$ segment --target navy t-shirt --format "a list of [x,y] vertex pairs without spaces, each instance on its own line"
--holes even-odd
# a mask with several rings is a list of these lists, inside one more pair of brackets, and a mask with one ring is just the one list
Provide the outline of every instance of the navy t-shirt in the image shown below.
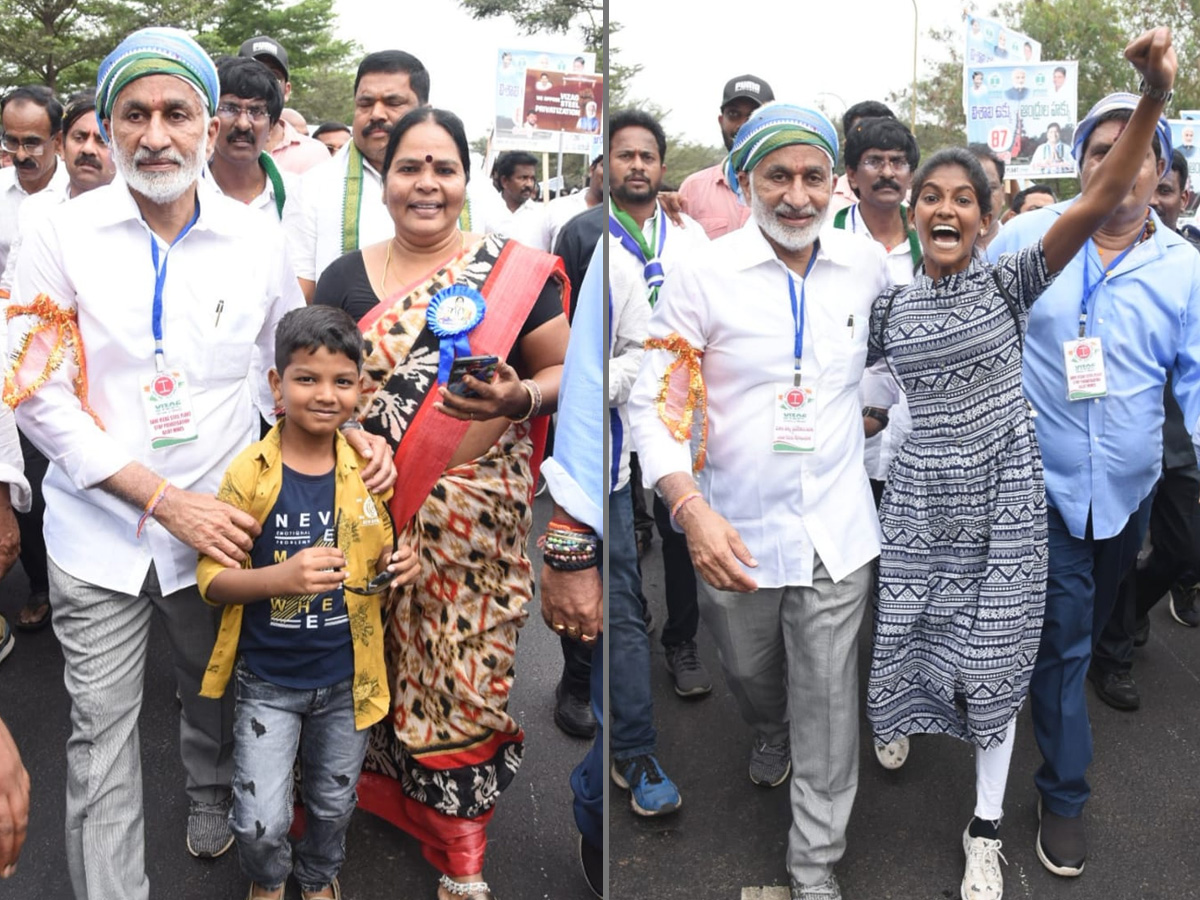
[[[239,654],[252,673],[271,683],[290,688],[311,689],[330,686],[353,676],[354,664],[348,616],[342,587],[323,595],[281,596],[245,605],[239,643]],[[283,466],[282,486],[277,501],[267,517],[250,556],[256,569],[279,563],[311,546],[335,546],[335,478],[333,470],[323,475],[306,475]]]

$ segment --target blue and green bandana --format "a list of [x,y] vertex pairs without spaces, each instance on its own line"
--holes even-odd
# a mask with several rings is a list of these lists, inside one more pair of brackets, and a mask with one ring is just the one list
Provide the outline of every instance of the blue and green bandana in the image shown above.
[[838,156],[839,144],[836,129],[828,119],[817,109],[776,102],[760,106],[739,130],[724,166],[726,183],[741,197],[736,173],[749,172],[771,153],[783,147],[800,144],[815,146],[828,156],[832,167]]

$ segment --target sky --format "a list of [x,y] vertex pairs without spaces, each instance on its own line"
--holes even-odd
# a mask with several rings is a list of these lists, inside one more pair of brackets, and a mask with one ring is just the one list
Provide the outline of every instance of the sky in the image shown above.
[[577,52],[581,49],[579,35],[523,35],[512,20],[504,17],[475,21],[453,0],[424,0],[393,3],[376,0],[336,0],[339,37],[355,40],[367,52],[396,48],[415,54],[431,73],[431,104],[453,110],[464,122],[469,140],[484,136],[493,123],[497,51],[501,46],[549,52]]

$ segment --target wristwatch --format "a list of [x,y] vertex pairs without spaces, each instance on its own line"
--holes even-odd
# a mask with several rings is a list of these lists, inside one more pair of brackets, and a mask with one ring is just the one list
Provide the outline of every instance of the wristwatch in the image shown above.
[[887,427],[889,420],[888,412],[884,409],[867,406],[862,408],[862,416],[865,418],[870,418],[880,422],[882,427]]
[[1139,92],[1143,95],[1153,100],[1161,101],[1166,105],[1170,103],[1173,97],[1173,90],[1169,89],[1153,88],[1149,87],[1144,78],[1140,81]]

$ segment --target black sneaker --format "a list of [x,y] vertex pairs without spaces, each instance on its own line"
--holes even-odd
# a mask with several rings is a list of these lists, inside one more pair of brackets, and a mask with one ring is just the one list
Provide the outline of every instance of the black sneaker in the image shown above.
[[1200,613],[1196,606],[1196,595],[1200,586],[1184,588],[1178,584],[1171,588],[1169,596],[1169,610],[1173,619],[1182,625],[1193,628],[1200,627]]
[[666,667],[673,679],[675,692],[682,697],[692,697],[708,694],[712,689],[711,677],[699,657],[695,641],[685,641],[683,643],[665,648]]
[[1112,708],[1122,711],[1136,711],[1140,706],[1140,695],[1130,673],[1099,673],[1094,667],[1088,670],[1088,679],[1092,682],[1098,697]]
[[556,700],[554,714],[555,724],[565,733],[573,737],[589,739],[594,737],[597,724],[589,698],[584,699],[574,696],[561,679],[556,688]]
[[1039,826],[1036,845],[1037,857],[1051,873],[1066,877],[1080,876],[1084,868],[1086,856],[1086,832],[1082,817],[1069,818],[1057,815],[1043,808],[1042,802],[1039,797]]
[[589,888],[596,897],[603,899],[603,852],[586,841],[581,834],[580,839],[580,858],[583,872]]

